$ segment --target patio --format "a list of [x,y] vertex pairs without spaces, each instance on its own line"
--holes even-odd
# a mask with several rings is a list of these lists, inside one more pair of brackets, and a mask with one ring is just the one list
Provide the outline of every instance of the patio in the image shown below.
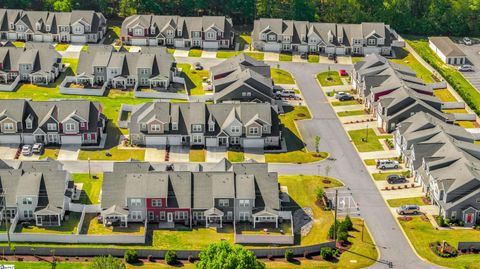
[[252,235],[292,235],[291,223],[289,220],[285,220],[279,224],[277,229],[273,223],[257,223],[254,228],[254,225],[248,222],[239,222],[235,224],[235,231],[237,234]]

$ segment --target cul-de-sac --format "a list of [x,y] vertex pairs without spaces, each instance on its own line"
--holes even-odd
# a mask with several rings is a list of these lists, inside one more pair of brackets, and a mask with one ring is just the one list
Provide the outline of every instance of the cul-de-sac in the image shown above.
[[480,2],[473,0],[389,0],[371,1],[349,0],[222,1],[98,0],[8,0],[0,1],[0,268],[115,269],[197,268],[201,269],[380,268],[480,268]]

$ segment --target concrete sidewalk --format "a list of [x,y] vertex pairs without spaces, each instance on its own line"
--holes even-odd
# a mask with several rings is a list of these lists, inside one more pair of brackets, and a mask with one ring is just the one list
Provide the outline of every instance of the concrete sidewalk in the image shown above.
[[378,159],[389,158],[398,157],[398,152],[395,150],[390,150],[388,151],[382,151],[364,152],[359,152],[360,157],[363,159]]

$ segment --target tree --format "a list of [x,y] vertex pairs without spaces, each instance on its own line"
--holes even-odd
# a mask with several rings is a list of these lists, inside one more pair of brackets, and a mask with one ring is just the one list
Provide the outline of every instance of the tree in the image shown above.
[[124,259],[127,263],[132,264],[138,262],[138,256],[136,251],[132,249],[125,251],[124,255]]
[[343,223],[347,230],[349,231],[353,229],[353,224],[349,216],[350,215],[347,215],[342,223]]
[[165,262],[169,265],[173,265],[177,263],[177,256],[175,251],[172,251],[170,250],[166,252],[165,257]]
[[199,255],[199,260],[195,268],[202,269],[216,268],[229,269],[262,269],[266,268],[264,262],[258,261],[253,252],[246,249],[241,246],[236,245],[234,246],[225,241],[220,241],[220,242],[211,244],[205,249],[201,251]]
[[125,265],[120,259],[112,257],[111,255],[107,255],[109,256],[104,256],[94,257],[94,258],[89,268],[92,269],[125,269],[126,267]]
[[329,247],[322,247],[320,250],[320,254],[323,259],[326,260],[331,260],[333,257],[335,252],[334,249],[333,249]]
[[316,153],[319,153],[320,149],[319,148],[320,144],[320,140],[321,140],[320,136],[316,135],[318,136],[315,136],[315,145]]
[[13,244],[10,248],[10,251],[13,252],[15,260],[16,258],[16,248]]

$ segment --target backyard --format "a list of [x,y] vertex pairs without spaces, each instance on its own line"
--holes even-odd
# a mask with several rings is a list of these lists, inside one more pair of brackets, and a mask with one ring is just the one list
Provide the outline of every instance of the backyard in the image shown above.
[[359,152],[382,151],[383,147],[379,139],[389,138],[393,137],[390,135],[386,135],[378,136],[372,128],[363,129],[347,131],[350,137]]
[[288,72],[284,70],[275,68],[271,68],[271,77],[275,84],[295,84],[295,82],[293,76]]
[[456,102],[458,101],[448,89],[439,89],[434,91],[434,95],[442,101],[445,102]]
[[204,79],[208,79],[210,73],[206,70],[194,70],[190,64],[183,63],[179,63],[178,62],[177,67],[182,69],[183,75],[186,81],[186,85],[190,95],[204,95],[205,93],[202,83]]
[[317,75],[317,79],[319,82],[321,86],[325,87],[330,86],[334,86],[343,85],[343,83],[338,72],[336,71],[325,71],[327,72],[322,72],[318,74]]
[[391,59],[392,62],[410,67],[412,69],[416,72],[417,76],[417,77],[421,79],[427,83],[433,83],[436,81],[435,80],[432,73],[427,69],[410,53],[405,49],[403,48],[399,48],[396,50],[396,54],[397,58],[395,59]]
[[100,203],[99,198],[101,190],[103,179],[103,173],[96,174],[92,174],[90,179],[88,174],[75,174],[75,173],[71,175],[73,180],[76,185],[81,185],[81,193],[79,203],[84,204],[96,204]]
[[123,235],[127,236],[132,235],[143,235],[145,231],[144,224],[142,223],[128,223],[128,227],[105,227],[103,224],[99,223],[96,217],[96,214],[92,213],[86,213],[82,228],[81,234],[98,235]]
[[200,249],[204,248],[213,242],[217,242],[223,240],[233,243],[233,226],[229,224],[223,226],[223,228],[216,231],[214,228],[205,228],[197,227],[192,229],[186,228],[185,229],[177,228],[174,230],[153,230],[152,246],[155,248],[164,249],[181,249],[185,250]]
[[76,234],[81,215],[82,213],[70,212],[68,216],[65,216],[65,220],[61,222],[61,226],[57,227],[56,226],[52,226],[38,227],[33,225],[28,227],[25,227],[19,223],[17,225],[15,228],[15,233],[36,233],[59,234]]

